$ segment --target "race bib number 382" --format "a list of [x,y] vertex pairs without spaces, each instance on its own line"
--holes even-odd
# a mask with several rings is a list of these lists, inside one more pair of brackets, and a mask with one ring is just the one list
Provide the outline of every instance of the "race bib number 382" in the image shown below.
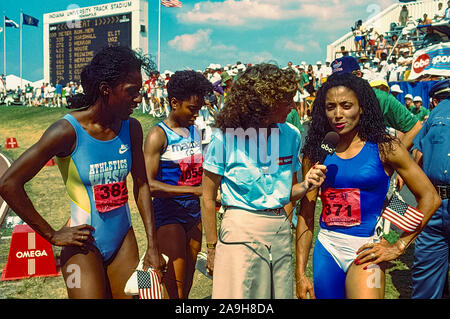
[[101,213],[105,213],[118,208],[126,204],[128,200],[128,192],[126,182],[126,180],[120,182],[93,186],[93,190],[95,202],[97,210]]
[[361,189],[347,188],[338,189],[328,188],[321,194],[322,206],[322,221],[328,226],[338,226],[349,227],[359,225],[361,224],[361,213],[360,190]]

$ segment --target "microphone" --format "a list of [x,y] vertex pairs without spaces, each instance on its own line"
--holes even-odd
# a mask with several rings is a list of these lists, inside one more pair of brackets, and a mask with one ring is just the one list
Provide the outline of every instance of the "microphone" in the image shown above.
[[325,159],[327,155],[331,155],[334,153],[340,138],[339,134],[333,131],[329,131],[325,136],[321,144],[319,151],[319,163],[322,164]]

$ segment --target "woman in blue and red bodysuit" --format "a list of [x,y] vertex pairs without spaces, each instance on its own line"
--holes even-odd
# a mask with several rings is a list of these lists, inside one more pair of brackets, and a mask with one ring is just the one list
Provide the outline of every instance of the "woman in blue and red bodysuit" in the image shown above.
[[167,272],[163,278],[163,283],[169,298],[174,299],[182,298],[187,299],[191,288],[197,255],[201,248],[202,233],[201,214],[199,198],[202,194],[202,165],[203,161],[202,152],[201,133],[193,125],[199,111],[205,103],[204,98],[212,92],[212,85],[201,73],[190,71],[178,71],[173,74],[167,84],[168,99],[171,111],[166,119],[156,125],[149,131],[144,144],[144,152],[148,179],[152,193],[159,250],[169,257]]
[[[130,116],[142,99],[140,92],[142,84],[141,68],[146,65],[143,59],[128,47],[112,47],[101,50],[81,72],[81,83],[85,92],[72,97],[67,108],[75,109],[50,126],[37,143],[23,153],[5,173],[0,181],[0,193],[14,211],[39,234],[55,246],[63,246],[61,253],[61,264],[69,298],[97,299],[112,298],[126,298],[124,291],[125,284],[139,263],[138,247],[131,222],[126,181],[127,175],[131,172],[135,200],[146,230],[147,248],[144,259],[144,269],[152,266],[161,277],[165,261],[158,253],[151,196],[146,174],[142,147],[143,135],[140,123]],[[55,156],[70,199],[71,212],[70,223],[56,231],[36,210],[25,191],[24,184],[36,175],[47,162]]]
[[[414,163],[405,147],[396,139],[387,134],[378,100],[368,82],[351,74],[334,74],[319,90],[313,106],[311,126],[303,150],[303,171],[305,172],[315,163],[320,160],[320,144],[327,132],[334,131],[341,136],[335,153],[327,156],[323,162],[327,167],[326,178],[321,187],[322,210],[318,238],[315,244],[313,258],[313,287],[305,274],[314,228],[314,211],[319,190],[309,191],[302,200],[297,229],[297,254],[296,267],[297,297],[302,298],[313,297],[330,299],[351,298],[384,298],[385,275],[383,262],[389,261],[399,257],[417,236],[439,206],[440,201],[431,183],[421,169]],[[374,236],[375,226],[380,215],[388,189],[390,177],[395,169],[403,179],[417,200],[418,208],[425,216],[416,231],[409,233],[403,233],[398,241],[391,244],[384,239],[378,240]]]

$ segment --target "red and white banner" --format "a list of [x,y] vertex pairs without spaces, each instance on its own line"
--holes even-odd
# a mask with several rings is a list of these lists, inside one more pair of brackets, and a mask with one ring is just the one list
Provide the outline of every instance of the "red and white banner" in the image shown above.
[[411,72],[407,80],[414,80],[424,75],[450,76],[450,43],[440,43],[415,52],[411,68]]

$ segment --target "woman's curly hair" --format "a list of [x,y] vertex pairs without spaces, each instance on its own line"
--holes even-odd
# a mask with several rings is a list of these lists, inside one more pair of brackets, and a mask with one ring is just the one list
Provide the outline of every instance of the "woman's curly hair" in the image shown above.
[[215,126],[223,131],[227,128],[241,128],[246,129],[251,127],[256,128],[266,127],[272,123],[267,123],[267,116],[276,112],[280,103],[291,101],[296,93],[298,80],[296,73],[290,69],[284,70],[273,64],[262,63],[250,67],[241,75],[233,85],[226,99],[224,106],[216,116],[215,121]]
[[147,73],[151,69],[155,69],[155,66],[151,59],[124,46],[117,46],[115,47],[105,47],[95,55],[89,64],[84,67],[81,73],[81,83],[84,93],[78,94],[69,98],[67,108],[72,109],[77,109],[90,106],[94,104],[100,95],[99,86],[101,82],[105,82],[114,87],[123,81],[130,73],[144,69]]
[[312,164],[316,162],[320,159],[320,154],[319,150],[321,142],[327,133],[332,130],[326,115],[326,97],[329,89],[336,87],[343,86],[348,88],[354,91],[362,111],[358,125],[355,127],[361,140],[379,144],[378,145],[382,159],[386,153],[392,149],[395,138],[387,133],[380,105],[373,89],[367,81],[350,73],[343,74],[335,74],[329,77],[319,90],[312,107],[312,120],[306,137],[304,146],[302,150],[304,156],[308,158]]

